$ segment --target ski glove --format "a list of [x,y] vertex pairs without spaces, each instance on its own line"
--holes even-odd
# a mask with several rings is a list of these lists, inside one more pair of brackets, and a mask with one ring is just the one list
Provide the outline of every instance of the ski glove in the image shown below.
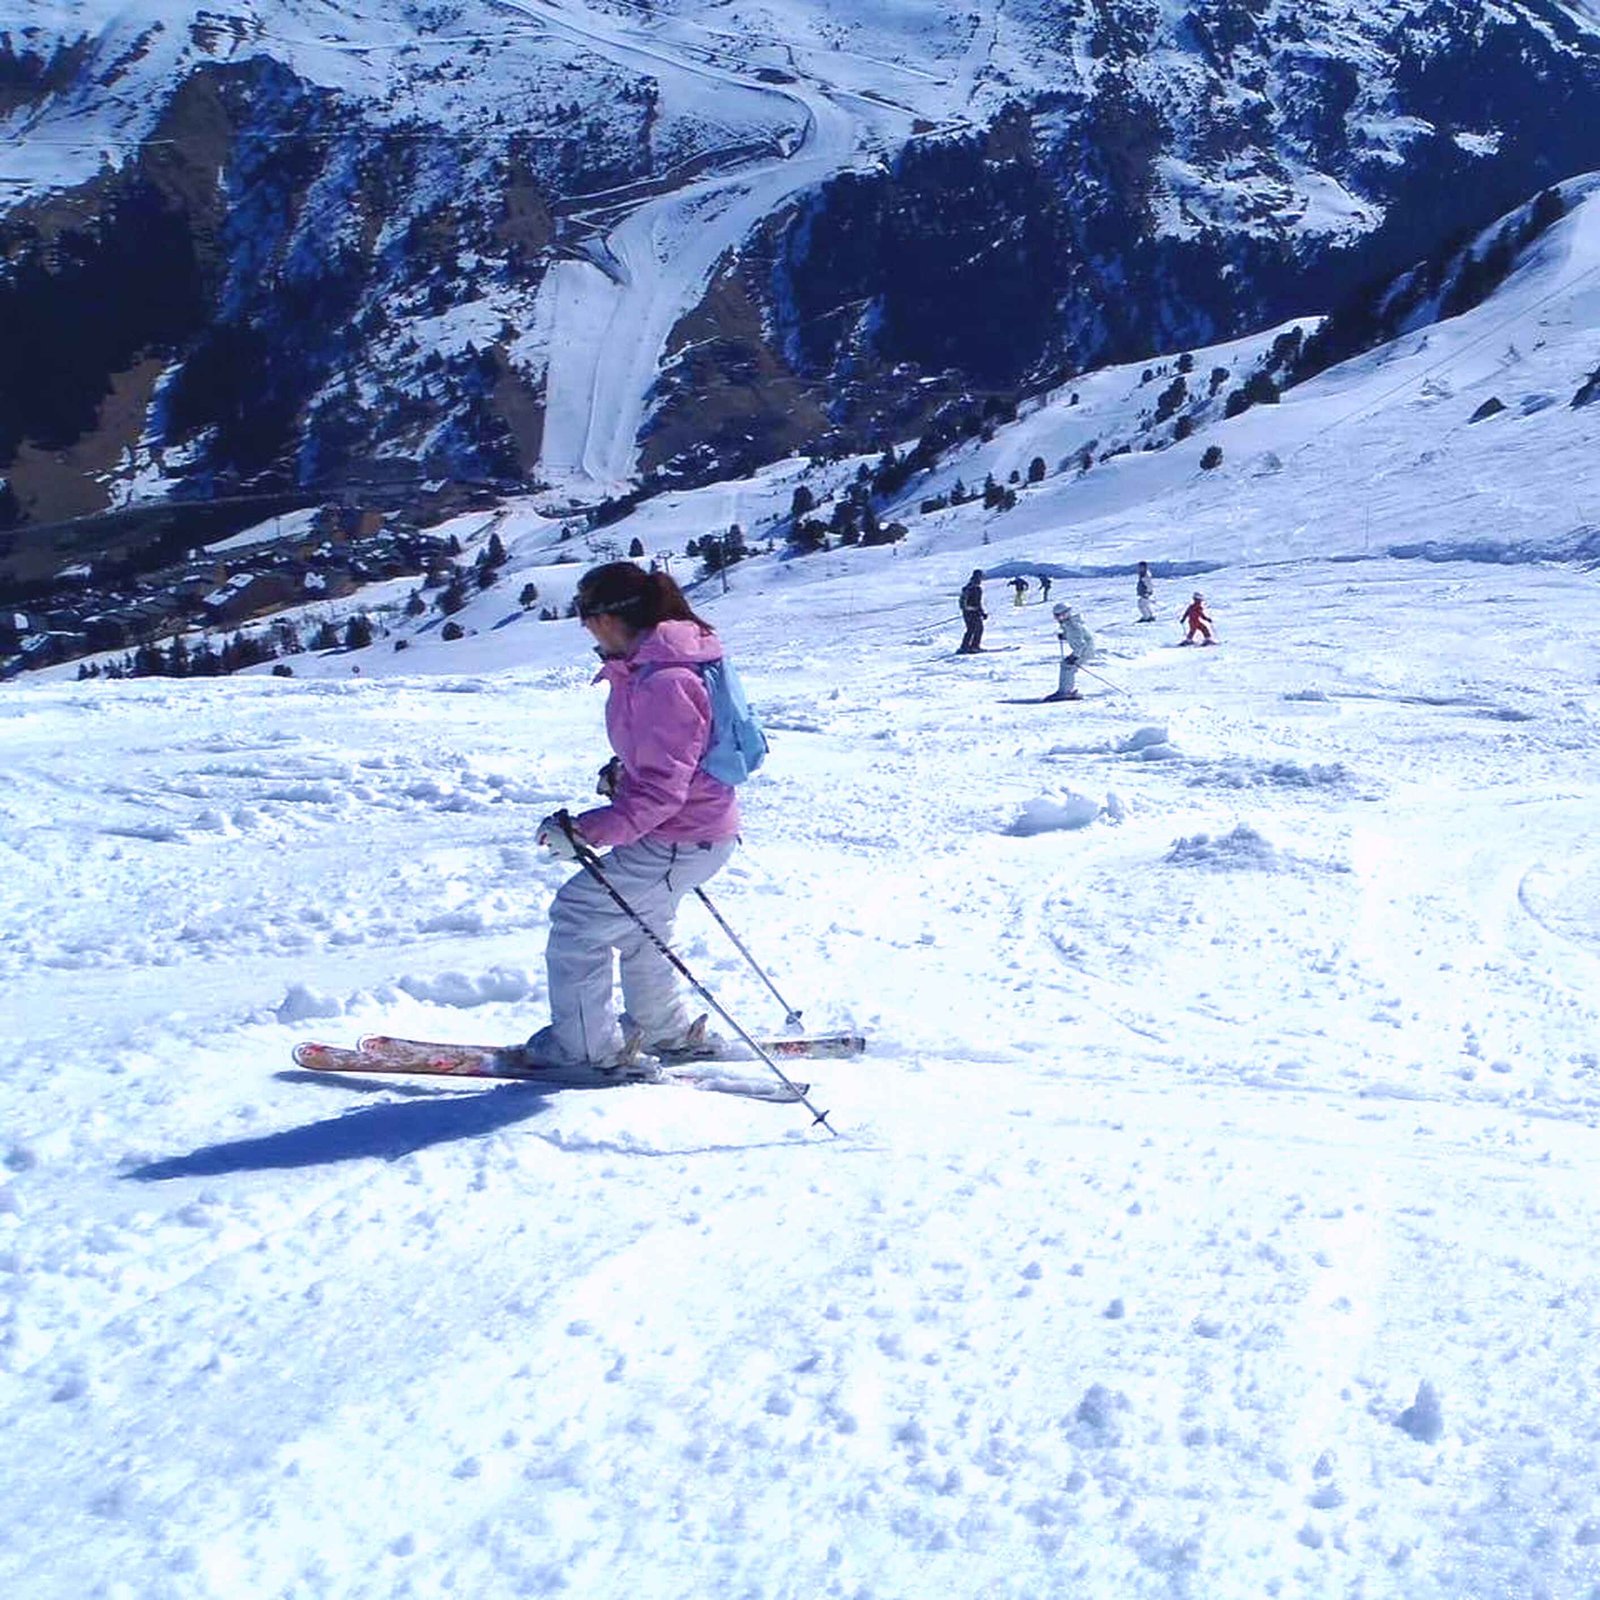
[[575,861],[579,860],[579,846],[586,846],[586,842],[572,823],[566,811],[562,809],[546,817],[539,827],[536,842],[549,850],[556,860]]

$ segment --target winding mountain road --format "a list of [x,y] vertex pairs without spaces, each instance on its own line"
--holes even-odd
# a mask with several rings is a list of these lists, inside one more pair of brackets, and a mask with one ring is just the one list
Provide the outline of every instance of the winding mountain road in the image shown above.
[[[748,58],[764,41],[746,40],[743,52],[730,49],[730,39],[679,19],[657,17],[649,27],[590,10],[578,1],[502,0],[508,8],[630,70],[646,72],[686,98],[735,90],[758,95],[771,104],[768,153],[644,199],[613,225],[591,259],[564,259],[550,268],[540,292],[534,319],[549,339],[545,424],[539,475],[558,491],[582,500],[623,487],[634,473],[638,438],[671,329],[702,297],[720,258],[739,246],[759,221],[795,195],[841,171],[873,165],[893,132],[903,138],[922,111],[834,84],[807,72],[791,51],[782,83],[771,65]],[[933,82],[930,74],[907,67],[905,74]],[[763,53],[769,57],[780,48],[774,40]]]

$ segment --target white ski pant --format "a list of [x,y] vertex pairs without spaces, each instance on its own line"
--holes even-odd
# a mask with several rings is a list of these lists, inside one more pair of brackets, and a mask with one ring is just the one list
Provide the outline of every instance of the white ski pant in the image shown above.
[[[566,881],[553,900],[546,958],[550,998],[552,1043],[561,1058],[577,1062],[609,1062],[624,1046],[613,999],[613,951],[619,957],[623,1007],[648,1042],[680,1038],[689,1023],[675,970],[636,921],[625,913],[586,868]],[[731,857],[737,841],[671,844],[645,839],[611,849],[599,862],[609,883],[664,944],[671,945],[677,907],[685,894],[710,880]]]
[[1068,695],[1076,692],[1076,682],[1077,670],[1076,665],[1063,655],[1060,662],[1057,694]]
[[1142,595],[1136,596],[1140,621],[1155,621],[1155,614],[1152,596]]

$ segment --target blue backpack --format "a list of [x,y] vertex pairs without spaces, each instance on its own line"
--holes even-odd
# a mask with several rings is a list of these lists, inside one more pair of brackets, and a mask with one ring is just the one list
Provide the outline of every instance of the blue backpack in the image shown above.
[[739,785],[761,766],[770,745],[745,695],[743,685],[731,663],[721,660],[701,663],[697,666],[710,698],[712,718],[710,739],[698,765],[712,777],[729,786]]

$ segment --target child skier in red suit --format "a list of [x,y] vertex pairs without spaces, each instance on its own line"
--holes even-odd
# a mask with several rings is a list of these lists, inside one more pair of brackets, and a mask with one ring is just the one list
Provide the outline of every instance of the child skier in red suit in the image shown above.
[[1211,620],[1204,607],[1204,595],[1196,590],[1190,604],[1181,615],[1181,621],[1186,625],[1187,633],[1182,643],[1186,645],[1193,645],[1197,634],[1201,636],[1203,644],[1212,645],[1216,643],[1211,627]]

